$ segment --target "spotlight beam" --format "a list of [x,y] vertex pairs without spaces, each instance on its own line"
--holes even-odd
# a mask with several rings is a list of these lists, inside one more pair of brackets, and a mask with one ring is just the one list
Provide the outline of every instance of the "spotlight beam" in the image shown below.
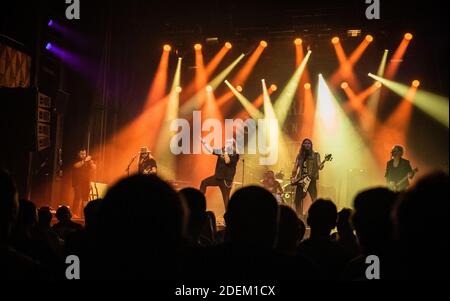
[[[202,100],[202,94],[204,93],[203,89],[197,92],[197,93],[184,103],[180,109],[180,116],[187,116],[191,114],[194,110],[199,109],[203,105]],[[236,66],[244,57],[246,55],[241,54],[237,59],[226,68],[222,71],[211,81],[207,85],[211,86],[212,92],[220,85]]]
[[[368,134],[370,137],[373,135],[373,131],[375,126],[376,117],[377,115],[379,102],[381,94],[382,89],[382,85],[379,90],[378,88],[369,98],[366,106],[367,110],[375,118],[369,119],[373,121],[368,121],[367,124],[367,130]],[[383,77],[385,71],[387,59],[389,52],[387,49],[385,49],[377,71],[377,76],[382,77]]]
[[221,49],[206,66],[206,74],[209,78],[212,74],[217,68],[225,56],[229,51],[231,48],[228,47],[227,48],[225,44]]
[[159,174],[169,179],[175,178],[176,169],[175,166],[175,157],[170,150],[170,140],[174,133],[170,129],[170,123],[178,117],[179,99],[179,93],[176,89],[180,86],[181,70],[181,65],[182,61],[180,57],[178,61],[172,85],[168,100],[164,122],[162,125],[161,129],[158,133],[158,137],[156,147],[156,152],[159,162]]
[[302,62],[286,85],[278,98],[275,103],[274,108],[275,112],[277,116],[281,126],[283,125],[285,121],[295,95],[301,77],[312,52],[309,50],[306,55]]
[[[410,100],[415,106],[447,128],[449,127],[449,105],[448,98],[424,91],[417,91],[414,98]],[[395,93],[403,97],[409,92],[410,86],[404,85],[369,73],[370,77],[382,83],[386,87]]]
[[163,49],[163,50],[157,70],[150,88],[147,95],[146,108],[163,98],[166,92],[166,86],[167,82],[169,57],[170,52]]
[[365,182],[358,184],[365,186],[371,186],[383,184],[382,170],[383,166],[378,165],[370,150],[353,125],[351,121],[342,109],[339,101],[331,92],[324,78],[319,74],[319,79],[317,95],[317,105],[315,117],[313,137],[315,142],[315,148],[323,152],[333,151],[333,168],[325,169],[320,175],[322,185],[327,186],[328,185],[337,187],[346,193],[345,194],[336,196],[338,202],[343,206],[351,206],[351,201],[356,194],[355,190],[349,191],[346,189],[353,184],[347,181],[352,179],[353,174],[350,173],[352,169],[356,169],[359,173],[354,176],[359,176],[360,169],[365,172],[364,177],[358,178]]
[[251,102],[243,95],[236,90],[230,82],[226,80],[225,83],[230,89],[243,106],[247,111],[251,117],[251,118],[255,119],[259,119],[263,118],[263,114],[257,109],[253,106]]
[[411,40],[406,37],[404,37],[401,42],[400,44],[394,53],[387,67],[385,78],[389,80],[392,80],[395,76],[399,68]]

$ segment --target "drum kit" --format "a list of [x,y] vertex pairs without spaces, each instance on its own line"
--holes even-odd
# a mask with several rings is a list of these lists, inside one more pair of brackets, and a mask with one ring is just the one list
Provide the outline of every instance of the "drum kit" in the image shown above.
[[294,208],[294,203],[296,187],[295,185],[292,185],[290,179],[285,180],[285,176],[283,171],[282,169],[277,173],[275,174],[275,178],[277,182],[279,182],[283,190],[283,194],[276,194],[275,196],[277,200],[278,201],[289,206]]

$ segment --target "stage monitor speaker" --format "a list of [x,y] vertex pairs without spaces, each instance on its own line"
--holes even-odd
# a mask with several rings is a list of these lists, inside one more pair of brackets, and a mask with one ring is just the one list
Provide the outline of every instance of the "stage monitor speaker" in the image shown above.
[[106,195],[107,189],[107,184],[98,182],[91,182],[90,185],[90,193],[89,200],[102,199]]
[[[8,169],[14,177],[19,190],[20,197],[37,199],[33,194],[33,186],[42,186],[38,178],[42,175],[47,179],[52,166],[50,161],[52,146],[53,126],[51,105],[51,98],[39,92],[34,88],[0,88],[0,133],[4,142],[2,145],[2,156],[0,156],[0,167]],[[39,197],[39,199],[43,199],[47,197]]]

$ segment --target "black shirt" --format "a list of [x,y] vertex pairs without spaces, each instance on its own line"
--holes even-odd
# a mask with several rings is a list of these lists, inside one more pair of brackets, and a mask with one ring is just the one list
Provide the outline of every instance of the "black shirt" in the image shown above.
[[[388,182],[393,182],[397,183],[405,177],[411,172],[413,171],[411,166],[410,161],[402,158],[401,157],[399,163],[397,167],[394,167],[394,161],[392,158],[391,160],[387,162],[385,177]],[[407,188],[409,184],[409,180],[407,180],[397,189],[403,189]]]
[[299,153],[297,157],[297,163],[300,168],[301,175],[302,177],[307,175],[313,180],[318,180],[319,178],[319,166],[318,161],[320,161],[320,157],[319,153],[315,152],[312,153],[312,154],[306,157],[306,159],[301,158]]
[[139,174],[148,174],[153,167],[157,167],[156,161],[152,158],[148,157],[139,162],[138,171]]
[[218,158],[216,164],[215,173],[215,177],[220,180],[225,179],[228,184],[233,181],[236,172],[236,168],[237,164],[239,161],[239,154],[229,154],[230,162],[226,165],[225,160],[222,154],[223,153],[221,149],[214,149],[212,153],[218,156]]
[[92,168],[90,164],[86,162],[84,165],[78,168],[73,167],[72,174],[72,183],[73,187],[78,187],[83,186],[90,185]]

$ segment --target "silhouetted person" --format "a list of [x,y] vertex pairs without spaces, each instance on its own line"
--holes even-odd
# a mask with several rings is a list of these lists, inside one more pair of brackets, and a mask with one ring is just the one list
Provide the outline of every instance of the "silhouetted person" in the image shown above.
[[354,233],[354,229],[351,221],[352,215],[352,209],[348,208],[343,208],[338,214],[337,224],[336,229],[337,227],[337,232],[333,234],[335,234],[335,239],[339,245],[343,247],[353,258],[360,254],[360,250],[358,242],[355,234]]
[[72,255],[77,255],[83,264],[83,271],[89,273],[89,269],[92,268],[92,255],[93,251],[95,236],[95,231],[98,220],[99,213],[103,199],[96,199],[89,202],[84,208],[85,226],[83,230],[72,232],[67,235],[64,246],[64,252],[65,256]]
[[302,242],[299,246],[299,252],[314,261],[319,267],[325,279],[338,279],[346,264],[351,259],[351,255],[347,253],[344,249],[335,242],[331,240],[330,234],[332,229],[335,228],[337,219],[337,209],[334,203],[331,200],[317,199],[311,206],[308,211],[308,215],[307,222],[311,229],[310,238]]
[[32,250],[33,245],[32,247],[31,243],[36,233],[36,229],[38,221],[37,211],[36,207],[31,201],[20,199],[19,202],[19,213],[15,230],[14,231],[14,244],[17,249],[32,257],[35,250]]
[[255,249],[261,252],[274,249],[277,232],[277,218],[278,206],[276,200],[271,193],[261,187],[249,186],[236,191],[230,200],[229,206],[224,216],[226,227],[225,242],[229,242],[244,249]]
[[70,209],[66,206],[62,206],[57,209],[56,214],[58,221],[52,228],[58,235],[61,239],[65,241],[68,235],[74,232],[80,231],[83,230],[83,226],[80,224],[76,223],[71,220],[72,216]]
[[84,209],[85,223],[85,229],[90,229],[96,226],[97,221],[101,206],[103,202],[103,199],[96,199],[91,201],[86,205]]
[[211,241],[213,233],[209,233],[209,236],[205,237],[201,235],[203,231],[206,227],[209,221],[208,217],[206,213],[206,200],[204,194],[200,191],[194,188],[185,188],[178,191],[181,195],[186,203],[188,210],[188,214],[186,231],[187,237],[191,244],[198,246],[205,245],[212,245],[212,241]]
[[104,279],[175,279],[179,275],[180,269],[179,254],[183,239],[186,210],[177,193],[165,182],[154,175],[135,175],[121,180],[109,189],[101,204],[95,229],[94,252],[92,261],[95,265],[91,274],[86,276],[89,278]]
[[62,272],[63,264],[61,253],[59,253],[57,248],[48,240],[46,234],[42,232],[38,226],[38,213],[35,204],[28,200],[19,200],[19,214],[16,228],[14,232],[14,245],[16,249],[40,263],[51,272],[54,278],[59,278],[63,276]]
[[211,211],[206,211],[207,218],[207,222],[205,226],[206,230],[205,228],[204,231],[205,235],[211,233],[212,236],[211,239],[212,244],[216,244],[219,243],[218,238],[217,223],[216,218],[213,212]]
[[[196,277],[207,279],[225,279],[229,280],[260,279],[303,279],[311,275],[313,279],[315,275],[312,265],[303,258],[278,254],[275,249],[278,227],[278,206],[275,197],[263,187],[250,186],[238,190],[232,196],[224,216],[226,225],[225,234],[225,243],[208,249],[198,255],[200,259],[198,266],[202,274]],[[214,266],[214,272],[207,270]]]
[[38,209],[38,227],[40,232],[43,237],[50,245],[56,254],[62,255],[62,242],[59,237],[57,233],[52,229],[51,224],[52,219],[53,215],[49,207],[42,207]]
[[0,279],[19,280],[48,279],[49,277],[38,263],[15,249],[11,243],[11,236],[16,224],[19,211],[18,195],[15,184],[10,176],[7,172],[0,169]]
[[297,215],[295,211],[290,207],[286,205],[279,205],[279,224],[277,246],[277,250],[281,253],[295,255],[299,244],[301,242],[304,236],[306,229],[305,225],[301,219]]
[[394,211],[395,230],[396,236],[400,244],[397,261],[399,263],[397,275],[402,279],[444,279],[448,277],[448,260],[449,254],[448,237],[449,205],[448,207],[449,191],[449,181],[448,174],[441,172],[435,172],[419,180],[401,199]]
[[38,208],[38,226],[42,228],[47,229],[51,228],[51,223],[53,216],[53,215],[50,208],[51,207],[45,206]]
[[350,262],[344,273],[343,278],[347,280],[366,280],[365,272],[367,267],[365,260],[368,255],[377,255],[383,264],[381,275],[382,278],[387,278],[387,275],[391,273],[392,261],[393,239],[393,226],[391,218],[391,211],[397,198],[397,194],[385,188],[372,188],[360,193],[355,197],[354,204],[354,209],[353,222],[361,249],[362,254]]

